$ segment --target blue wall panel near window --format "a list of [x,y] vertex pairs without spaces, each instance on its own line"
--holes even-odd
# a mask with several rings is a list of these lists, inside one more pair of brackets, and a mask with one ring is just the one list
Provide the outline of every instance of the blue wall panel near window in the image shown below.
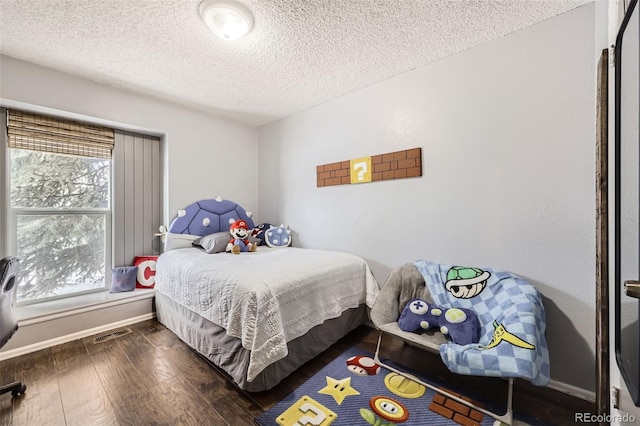
[[155,237],[161,223],[161,184],[160,143],[159,138],[125,131],[115,130],[115,144],[113,154],[114,180],[114,223],[113,227],[114,239],[114,264],[118,266],[131,265],[135,256],[159,254],[161,250],[160,238]]

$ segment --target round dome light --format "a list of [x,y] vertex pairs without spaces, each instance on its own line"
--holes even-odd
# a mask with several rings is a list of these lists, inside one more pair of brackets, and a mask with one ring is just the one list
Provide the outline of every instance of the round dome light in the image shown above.
[[243,6],[238,3],[230,1],[205,0],[200,3],[199,11],[201,18],[215,35],[225,40],[233,41],[239,39],[251,31],[253,24],[253,18],[250,12]]

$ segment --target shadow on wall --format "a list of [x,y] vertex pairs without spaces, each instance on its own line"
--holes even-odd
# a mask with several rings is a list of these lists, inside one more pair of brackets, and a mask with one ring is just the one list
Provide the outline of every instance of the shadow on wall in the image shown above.
[[365,258],[365,260],[369,266],[378,284],[379,288],[382,288],[387,279],[391,272],[394,268],[382,263],[378,262],[374,260]]
[[[531,282],[541,291],[546,315],[546,338],[549,348],[550,356],[551,376],[552,380],[571,385],[590,392],[595,392],[595,353],[587,342],[576,329],[571,320],[553,300],[545,296],[540,284]],[[574,308],[574,312],[594,312],[592,308],[574,298],[574,303],[581,306]]]

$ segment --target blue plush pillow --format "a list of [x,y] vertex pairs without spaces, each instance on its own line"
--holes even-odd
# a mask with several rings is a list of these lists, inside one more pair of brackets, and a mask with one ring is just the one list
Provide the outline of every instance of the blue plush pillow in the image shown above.
[[272,248],[287,247],[291,245],[291,232],[288,228],[283,225],[278,226],[272,226],[266,230],[265,235],[265,240],[267,245]]
[[112,273],[111,286],[110,293],[124,292],[129,291],[134,291],[136,284],[138,266],[125,266],[123,267],[117,267],[112,269]]

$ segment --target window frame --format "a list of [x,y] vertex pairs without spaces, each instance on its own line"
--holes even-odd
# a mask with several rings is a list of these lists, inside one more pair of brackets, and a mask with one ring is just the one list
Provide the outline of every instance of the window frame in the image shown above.
[[[107,272],[106,279],[109,284],[112,276],[109,269],[119,265],[131,265],[136,255],[160,255],[164,249],[157,233],[160,225],[169,221],[167,195],[168,182],[167,178],[168,158],[167,148],[168,134],[162,131],[61,110],[0,98],[0,121],[7,123],[7,111],[14,108],[26,112],[112,128],[119,141],[114,144],[111,160],[111,183],[110,188],[111,216],[107,223],[111,248],[107,252],[111,264],[106,265]],[[8,139],[6,123],[0,133],[0,258],[7,256],[15,256],[15,251],[10,251],[10,236],[12,232],[9,222],[9,180],[7,163]],[[102,300],[117,300],[133,296],[137,291],[126,294],[110,294],[106,287],[101,293],[97,291],[83,296],[72,294],[65,294],[58,300],[48,303],[37,302],[21,308],[39,313],[40,306],[79,306],[84,304],[88,298],[98,297]],[[140,167],[138,143],[143,143],[151,150],[143,149],[144,167],[151,166],[151,173],[142,175],[145,185],[136,186],[134,191],[133,200],[148,193],[156,194],[149,199],[145,198],[142,212],[138,213],[138,201],[133,206],[127,191],[132,187],[131,177],[137,181],[140,177],[137,172],[131,173],[130,169],[135,170]],[[136,228],[146,229],[141,236],[139,232],[131,233],[130,223]],[[147,179],[151,179],[150,187],[146,185]],[[143,290],[150,293],[154,290]],[[16,243],[12,243],[12,250]]]
[[6,210],[7,214],[5,228],[6,247],[7,253],[17,253],[17,224],[18,216],[43,215],[79,215],[88,214],[105,216],[105,222],[104,241],[105,239],[104,286],[81,291],[67,293],[24,301],[17,301],[17,292],[14,292],[14,306],[18,307],[38,304],[50,301],[69,298],[94,293],[108,291],[111,285],[111,272],[113,261],[113,235],[112,228],[113,224],[114,170],[113,158],[109,159],[109,195],[107,208],[36,208],[12,207],[11,202],[11,150],[17,148],[9,148],[4,139],[2,148],[4,155],[4,164],[5,168],[4,183]]

